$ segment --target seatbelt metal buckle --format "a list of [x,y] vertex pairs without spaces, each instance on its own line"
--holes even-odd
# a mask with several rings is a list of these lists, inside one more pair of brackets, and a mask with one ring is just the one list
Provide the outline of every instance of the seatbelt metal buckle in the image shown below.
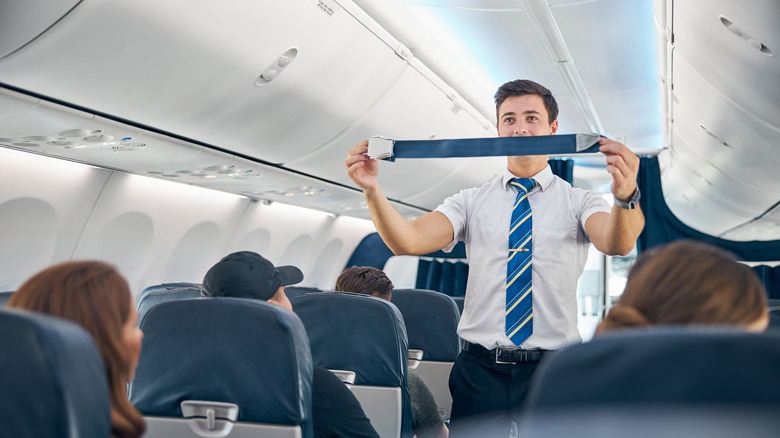
[[376,160],[383,160],[394,161],[393,156],[394,156],[393,151],[395,140],[381,136],[372,136],[369,140],[367,153],[365,154],[370,158]]
[[[576,151],[579,152],[586,150],[594,146],[600,141],[601,135],[597,134],[576,134],[575,138],[576,140]],[[598,152],[597,150],[593,152]]]

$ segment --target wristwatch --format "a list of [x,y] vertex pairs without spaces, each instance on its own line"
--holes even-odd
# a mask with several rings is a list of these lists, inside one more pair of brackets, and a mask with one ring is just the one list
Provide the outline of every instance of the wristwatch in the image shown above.
[[640,191],[638,187],[637,188],[631,197],[628,201],[623,201],[614,196],[614,201],[617,206],[621,208],[630,210],[634,209],[638,206],[638,202],[640,198]]

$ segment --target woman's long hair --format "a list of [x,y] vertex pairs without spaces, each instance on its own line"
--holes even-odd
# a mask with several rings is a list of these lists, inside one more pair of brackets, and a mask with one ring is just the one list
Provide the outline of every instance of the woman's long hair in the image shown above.
[[123,339],[123,327],[127,323],[132,307],[132,296],[127,282],[111,265],[97,261],[71,261],[49,267],[30,278],[14,293],[8,302],[8,306],[49,314],[76,322],[91,334],[105,365],[110,389],[112,437],[140,437],[146,428],[141,414],[128,400],[126,386],[133,371],[126,345]]
[[690,240],[679,240],[658,248],[651,249],[641,255],[629,272],[625,290],[596,330],[596,334],[622,328],[662,325],[712,324],[748,326],[767,314],[766,292],[760,280],[750,267],[738,262],[732,254],[714,246]]

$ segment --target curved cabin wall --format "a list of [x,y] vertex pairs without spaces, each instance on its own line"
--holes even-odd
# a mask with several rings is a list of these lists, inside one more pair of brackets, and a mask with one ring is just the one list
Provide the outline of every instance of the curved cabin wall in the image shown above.
[[0,188],[0,248],[0,287],[13,291],[32,274],[54,263],[72,259],[100,259],[115,264],[128,279],[132,291],[136,294],[149,285],[175,281],[200,283],[206,271],[226,253],[241,250],[257,251],[275,263],[295,264],[305,271],[303,285],[330,289],[358,242],[375,228],[369,221],[324,213],[277,203],[269,205],[241,196],[69,162],[0,147]]

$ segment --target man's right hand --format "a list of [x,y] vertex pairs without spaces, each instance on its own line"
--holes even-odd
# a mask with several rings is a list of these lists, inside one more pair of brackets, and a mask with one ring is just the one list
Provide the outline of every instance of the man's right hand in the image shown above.
[[345,160],[345,166],[349,176],[359,187],[365,191],[372,191],[376,190],[378,186],[377,177],[379,166],[378,161],[372,159],[365,155],[368,149],[368,140],[360,142],[349,151]]

